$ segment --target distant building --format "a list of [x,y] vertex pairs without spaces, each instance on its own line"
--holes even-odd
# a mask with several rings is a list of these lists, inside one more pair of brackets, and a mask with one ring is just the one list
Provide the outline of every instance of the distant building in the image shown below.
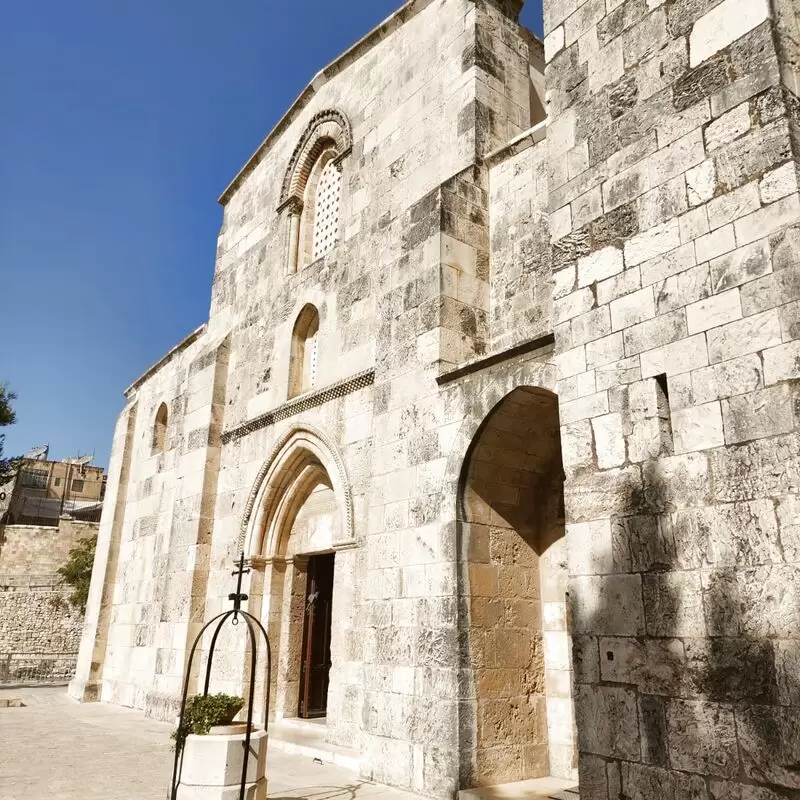
[[91,465],[92,456],[84,456],[57,461],[49,460],[49,448],[45,446],[30,451],[22,460],[14,480],[0,487],[0,518],[8,524],[57,526],[60,517],[65,516],[86,521],[99,521],[106,484],[106,478],[103,468]]

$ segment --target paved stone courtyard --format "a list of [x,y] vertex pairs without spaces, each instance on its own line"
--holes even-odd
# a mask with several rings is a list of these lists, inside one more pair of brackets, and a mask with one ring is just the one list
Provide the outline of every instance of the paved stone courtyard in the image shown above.
[[[145,719],[141,712],[104,704],[78,704],[67,697],[63,687],[0,691],[0,698],[19,697],[26,706],[20,708],[0,708],[0,798],[7,800],[165,800],[172,761],[170,724]],[[414,796],[383,786],[362,781],[353,773],[331,765],[315,763],[311,758],[270,751],[268,780],[270,800],[355,800],[368,797],[372,800],[415,800]]]

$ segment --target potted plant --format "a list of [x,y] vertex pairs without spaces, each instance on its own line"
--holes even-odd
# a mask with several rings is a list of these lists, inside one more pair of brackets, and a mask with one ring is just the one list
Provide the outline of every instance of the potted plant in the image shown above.
[[[244,705],[244,698],[222,694],[193,696],[187,702],[183,717],[172,736],[181,755],[181,771],[177,797],[195,800],[219,800],[233,796],[232,791],[240,786],[247,729],[246,723],[231,724]],[[246,779],[247,797],[255,799],[266,798],[266,765],[267,731],[252,729]]]
[[186,704],[183,719],[170,737],[175,740],[177,749],[181,750],[184,746],[187,736],[192,735],[208,736],[212,727],[229,726],[244,705],[244,698],[220,693],[212,695],[199,695],[189,698]]

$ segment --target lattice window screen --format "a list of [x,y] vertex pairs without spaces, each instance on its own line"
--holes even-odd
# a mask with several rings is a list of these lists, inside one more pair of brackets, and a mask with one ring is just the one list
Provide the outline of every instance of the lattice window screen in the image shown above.
[[314,218],[313,246],[312,259],[315,260],[324,255],[334,247],[338,239],[340,201],[341,195],[341,174],[333,162],[329,161],[322,170],[317,188]]
[[317,367],[318,357],[318,330],[314,335],[307,340],[306,347],[307,348],[306,355],[308,366],[307,384],[304,388],[309,389],[313,388],[316,384]]

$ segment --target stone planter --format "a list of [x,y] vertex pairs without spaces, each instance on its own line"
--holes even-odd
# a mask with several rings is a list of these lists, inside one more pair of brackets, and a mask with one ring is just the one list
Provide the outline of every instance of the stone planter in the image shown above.
[[[243,723],[212,728],[208,736],[189,735],[185,742],[180,783],[177,794],[178,800],[238,800],[243,762],[246,727]],[[259,729],[251,734],[245,797],[249,800],[265,800],[267,792],[266,765],[268,733]]]

